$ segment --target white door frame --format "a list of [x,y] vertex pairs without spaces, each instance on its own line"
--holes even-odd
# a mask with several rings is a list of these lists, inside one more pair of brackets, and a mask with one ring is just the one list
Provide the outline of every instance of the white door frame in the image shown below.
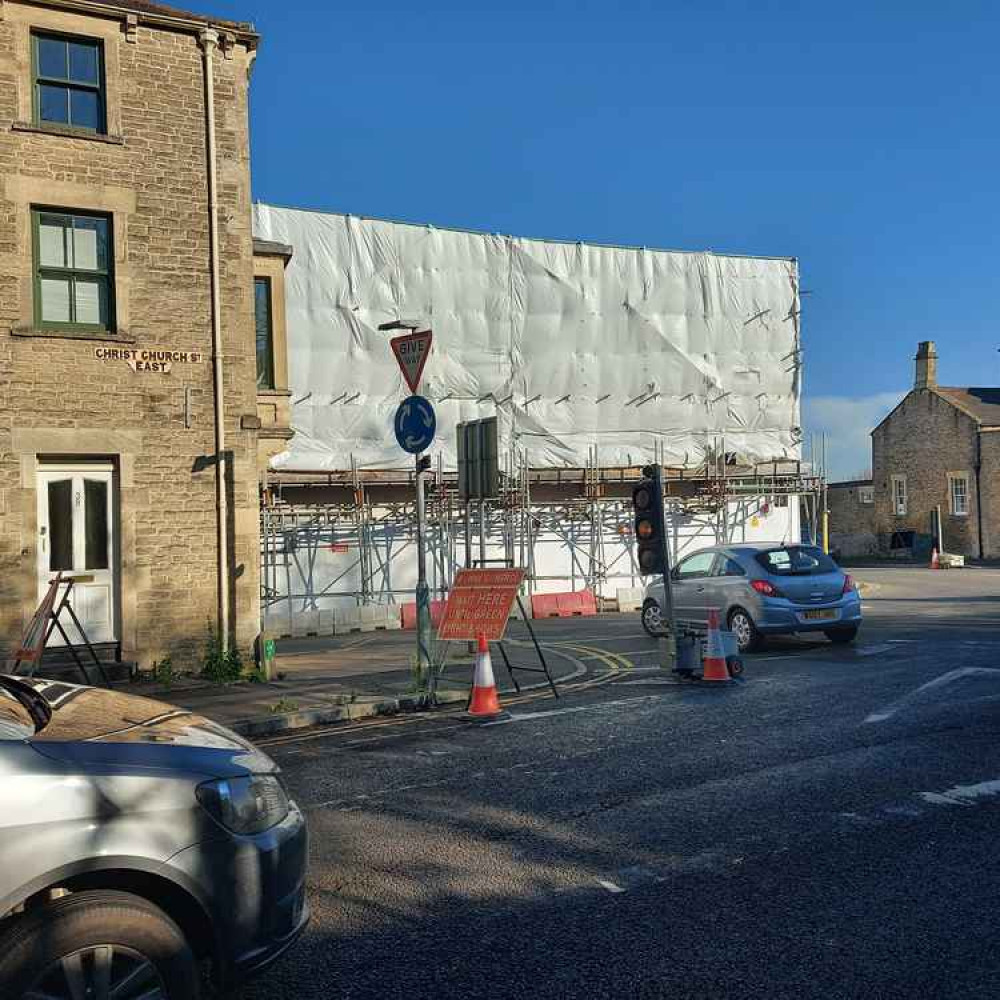
[[[116,467],[111,461],[78,459],[65,461],[37,461],[36,468],[37,524],[38,532],[36,569],[39,600],[47,589],[55,571],[51,567],[48,483],[70,480],[72,554],[70,567],[63,570],[64,574],[77,578],[71,602],[92,643],[119,642],[121,616],[119,582],[119,512]],[[86,534],[86,480],[106,483],[107,568],[91,568],[87,567]],[[68,616],[66,621],[60,620],[72,643],[82,641]],[[48,644],[54,646],[63,645],[62,635],[55,629]]]

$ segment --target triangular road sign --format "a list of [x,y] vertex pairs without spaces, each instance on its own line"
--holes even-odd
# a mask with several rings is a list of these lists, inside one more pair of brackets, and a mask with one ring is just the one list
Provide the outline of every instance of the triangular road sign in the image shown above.
[[390,345],[396,358],[403,375],[412,393],[416,393],[426,361],[429,355],[433,336],[431,330],[425,330],[394,338],[390,340]]

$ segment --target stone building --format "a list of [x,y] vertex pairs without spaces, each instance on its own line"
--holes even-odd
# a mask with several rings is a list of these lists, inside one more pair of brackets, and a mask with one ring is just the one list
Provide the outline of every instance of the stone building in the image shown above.
[[[213,19],[138,0],[0,0],[0,643],[11,648],[55,570],[77,575],[75,605],[91,639],[142,665],[168,654],[188,664],[201,652],[209,629],[224,629],[245,653],[260,629],[258,463],[288,431],[282,371],[255,369],[255,298],[280,306],[282,269],[289,249],[262,244],[255,260],[252,241],[247,96],[258,38],[251,25]],[[258,342],[274,337],[280,317],[257,328]]]
[[937,384],[937,354],[934,342],[922,342],[917,349],[914,387],[872,433],[873,475],[875,490],[875,523],[881,549],[888,551],[909,550],[926,557],[935,541],[938,510],[944,551],[972,557],[994,557],[1000,554],[1000,388],[942,387]]
[[878,549],[875,527],[874,485],[872,480],[853,480],[827,484],[827,508],[829,515],[830,549],[838,557],[855,557],[874,554]]

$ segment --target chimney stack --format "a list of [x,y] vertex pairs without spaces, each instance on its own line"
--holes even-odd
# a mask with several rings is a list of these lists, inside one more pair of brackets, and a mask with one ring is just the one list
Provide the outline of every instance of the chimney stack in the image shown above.
[[915,359],[916,363],[914,389],[922,389],[937,387],[937,356],[935,344],[932,340],[918,343],[918,349]]

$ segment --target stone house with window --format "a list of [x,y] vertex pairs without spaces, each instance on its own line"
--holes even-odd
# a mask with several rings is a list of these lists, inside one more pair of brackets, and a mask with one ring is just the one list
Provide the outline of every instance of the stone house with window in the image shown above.
[[879,549],[875,533],[875,518],[874,485],[872,480],[852,480],[830,483],[827,487],[827,507],[829,518],[829,538],[831,552],[837,557],[856,557],[874,554]]
[[914,387],[872,433],[873,481],[875,489],[875,526],[882,551],[911,551],[923,557],[928,556],[939,532],[945,551],[975,558],[1000,556],[1000,387],[945,387],[937,385],[937,354],[934,342],[921,342],[917,349]]
[[252,239],[247,97],[258,37],[252,26],[178,11],[146,0],[0,0],[0,645],[10,650],[56,571],[75,577],[74,605],[91,641],[142,667],[168,655],[187,664],[200,655],[210,628],[247,653],[259,630],[259,482],[261,465],[289,434],[281,277],[291,249]]

